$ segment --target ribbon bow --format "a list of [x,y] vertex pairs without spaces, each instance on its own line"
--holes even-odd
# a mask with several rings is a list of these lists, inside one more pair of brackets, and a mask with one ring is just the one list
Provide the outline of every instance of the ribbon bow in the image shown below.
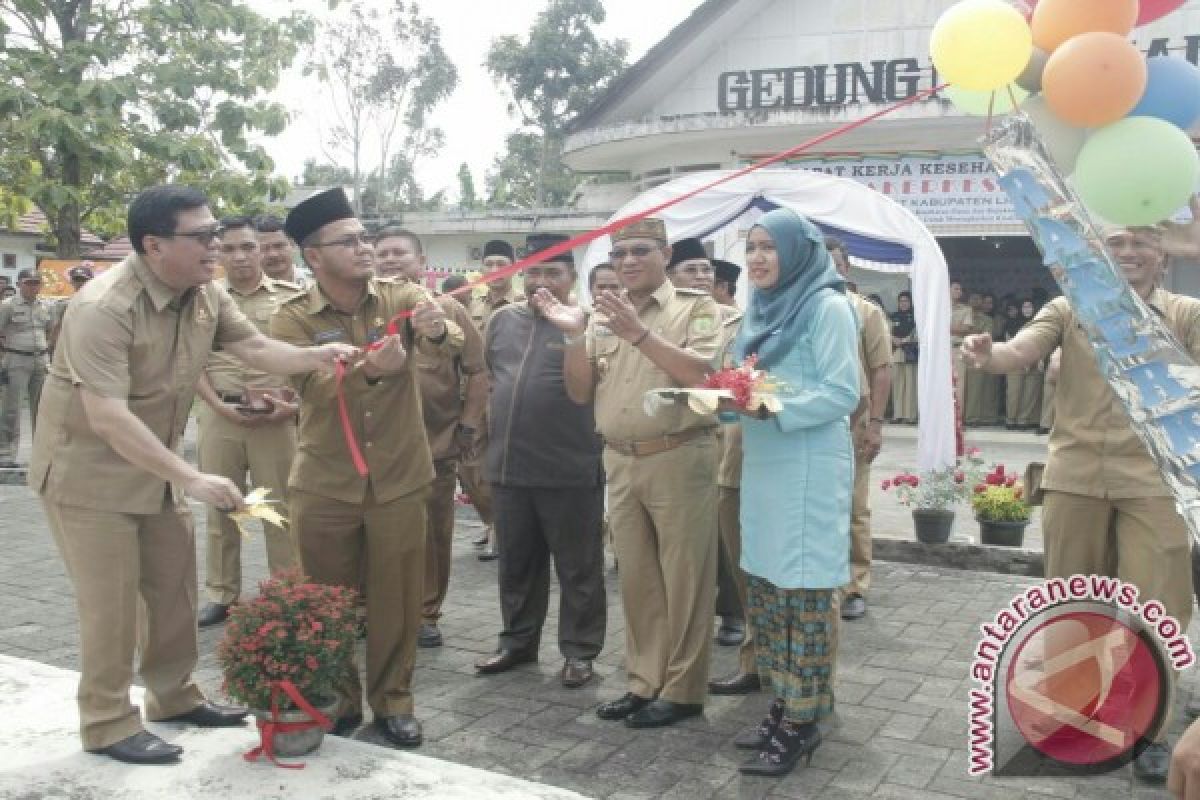
[[[290,680],[286,680],[272,682],[271,693],[271,716],[269,720],[257,719],[257,725],[260,735],[260,744],[242,756],[247,762],[256,762],[261,755],[265,755],[275,766],[290,769],[304,769],[305,763],[285,763],[277,760],[274,750],[274,738],[276,734],[295,732],[319,727],[326,731],[332,730],[333,722],[309,703]],[[296,707],[307,714],[310,719],[300,722],[283,722],[279,720],[278,701],[280,691],[292,700]]]

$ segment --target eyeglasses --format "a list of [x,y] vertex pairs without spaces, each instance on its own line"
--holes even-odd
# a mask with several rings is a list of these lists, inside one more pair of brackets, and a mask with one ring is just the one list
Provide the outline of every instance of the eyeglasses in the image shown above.
[[704,265],[706,266],[692,265],[693,266],[680,267],[676,269],[677,272],[692,276],[706,275],[710,275],[714,274],[714,270],[712,266]]
[[220,233],[218,226],[196,231],[177,231],[167,235],[167,238],[184,237],[191,238],[203,247],[208,247],[219,237]]
[[609,252],[609,257],[611,262],[618,262],[630,256],[636,259],[643,259],[659,248],[645,245],[636,245],[626,249],[615,249]]
[[365,231],[360,233],[347,235],[337,239],[325,242],[316,243],[309,246],[316,247],[334,247],[355,248],[373,245],[373,238]]

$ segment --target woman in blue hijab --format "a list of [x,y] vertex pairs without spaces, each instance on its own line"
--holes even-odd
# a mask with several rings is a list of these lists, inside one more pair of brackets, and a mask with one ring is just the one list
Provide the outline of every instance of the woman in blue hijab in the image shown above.
[[753,290],[734,350],[739,361],[756,354],[759,366],[783,386],[778,392],[783,408],[776,414],[750,412],[741,419],[744,441],[741,518],[742,534],[741,566],[748,575],[749,614],[754,627],[757,664],[761,682],[776,695],[763,722],[735,738],[735,745],[758,752],[740,768],[746,774],[784,775],[804,756],[811,758],[822,738],[816,723],[833,713],[834,701],[832,683],[837,645],[836,590],[848,581],[849,525],[854,462],[848,420],[860,401],[858,322],[817,227],[790,210],[781,209],[765,214],[749,234],[745,263]]

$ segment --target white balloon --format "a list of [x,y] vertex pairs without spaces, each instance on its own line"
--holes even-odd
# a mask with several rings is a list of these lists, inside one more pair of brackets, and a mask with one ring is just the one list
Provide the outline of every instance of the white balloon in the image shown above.
[[1022,104],[1021,109],[1032,120],[1050,155],[1056,165],[1064,175],[1070,175],[1074,170],[1077,159],[1088,137],[1088,130],[1066,124],[1052,112],[1042,95],[1034,95]]

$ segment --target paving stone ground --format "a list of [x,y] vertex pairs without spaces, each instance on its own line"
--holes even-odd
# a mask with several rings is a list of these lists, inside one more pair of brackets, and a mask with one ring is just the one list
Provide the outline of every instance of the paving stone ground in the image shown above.
[[[476,677],[472,663],[494,648],[499,622],[494,563],[479,562],[470,543],[480,525],[469,511],[463,511],[456,535],[452,579],[443,625],[446,647],[419,652],[415,692],[427,739],[422,754],[559,786],[602,798],[825,798],[829,800],[1059,797],[1064,798],[1167,798],[1166,793],[1136,786],[1128,769],[1097,778],[981,779],[966,776],[968,661],[979,637],[977,628],[1031,580],[1003,575],[877,563],[868,618],[843,627],[838,661],[836,721],[811,764],[780,780],[743,778],[735,770],[742,757],[730,744],[736,732],[760,719],[768,699],[762,695],[710,699],[704,716],[663,731],[636,731],[595,718],[594,706],[623,692],[623,618],[614,573],[608,569],[608,642],[597,664],[598,680],[582,690],[563,690],[556,679],[561,660],[555,642],[556,612],[547,622],[540,663],[493,677]],[[0,652],[73,669],[80,667],[72,593],[34,496],[22,486],[0,486],[0,601]],[[876,533],[911,538],[911,522],[890,496],[876,497]],[[213,655],[219,630],[200,634],[199,680],[214,693],[220,678]],[[891,431],[878,474],[912,461],[912,435]],[[994,447],[1018,467],[1045,447],[1033,439],[1003,439]],[[262,543],[251,540],[244,551],[248,587],[265,574]],[[736,664],[734,651],[714,646],[713,675],[728,674]],[[1179,708],[1196,688],[1194,675],[1186,675],[1175,701]],[[203,572],[203,514],[197,513],[197,551]],[[1180,713],[1173,734],[1183,729]]]

